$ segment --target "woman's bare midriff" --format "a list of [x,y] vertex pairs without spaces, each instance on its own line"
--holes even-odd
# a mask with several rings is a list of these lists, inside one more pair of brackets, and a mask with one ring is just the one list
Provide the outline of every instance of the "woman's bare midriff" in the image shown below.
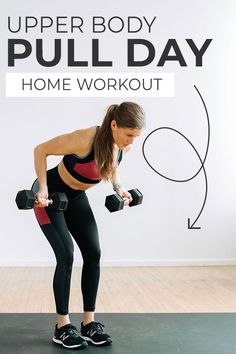
[[92,187],[97,184],[88,184],[78,181],[72,176],[69,173],[66,169],[62,160],[59,164],[58,167],[58,172],[63,182],[71,188],[77,190],[81,190],[83,191],[88,189]]

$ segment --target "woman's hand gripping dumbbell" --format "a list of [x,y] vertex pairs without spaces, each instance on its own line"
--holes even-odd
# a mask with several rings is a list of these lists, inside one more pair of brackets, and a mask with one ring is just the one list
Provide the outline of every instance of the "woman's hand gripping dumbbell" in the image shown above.
[[129,190],[128,193],[129,194],[131,195],[131,199],[125,196],[123,197],[118,194],[113,194],[106,197],[105,204],[106,208],[111,212],[114,212],[123,209],[125,205],[129,205],[131,207],[137,205],[142,204],[143,198],[143,196],[141,192],[136,188],[136,189]]
[[41,207],[47,207],[47,206],[55,210],[66,210],[68,203],[67,196],[63,193],[58,192],[50,195],[50,199],[46,198],[46,196],[39,193],[35,195],[33,191],[29,190],[22,190],[17,193],[15,201],[19,209],[28,210],[26,209],[31,209],[38,206]]

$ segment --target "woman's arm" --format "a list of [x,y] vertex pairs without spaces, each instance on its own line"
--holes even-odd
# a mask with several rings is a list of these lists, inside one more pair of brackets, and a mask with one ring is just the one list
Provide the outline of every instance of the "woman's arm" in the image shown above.
[[112,176],[110,180],[113,186],[113,190],[122,197],[125,198],[124,205],[128,205],[132,200],[132,197],[130,193],[124,189],[121,183],[121,180],[117,170],[117,168],[116,167],[115,171]]
[[116,168],[110,180],[113,186],[113,190],[117,192],[122,186],[120,177],[118,173],[117,168]]
[[48,199],[48,193],[46,173],[47,169],[47,156],[52,155],[63,155],[75,153],[79,154],[83,154],[87,152],[90,147],[94,130],[94,127],[82,130],[78,130],[71,133],[58,136],[43,143],[38,145],[34,149],[34,159],[35,171],[38,178],[39,184],[39,190],[36,196],[39,202],[37,206],[41,207],[48,206],[44,199]]

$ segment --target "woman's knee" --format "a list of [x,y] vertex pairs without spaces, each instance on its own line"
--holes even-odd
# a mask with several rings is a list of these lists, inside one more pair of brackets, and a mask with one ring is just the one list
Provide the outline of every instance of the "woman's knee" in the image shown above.
[[67,256],[67,266],[71,268],[72,268],[73,263],[74,259],[73,251],[71,254],[70,252]]
[[85,251],[87,252],[83,252],[83,258],[84,262],[94,263],[99,264],[101,256],[101,249],[98,247],[87,250]]
[[74,252],[72,251],[65,251],[67,252],[62,252],[59,254],[57,254],[57,264],[65,266],[69,268],[72,267],[74,259]]

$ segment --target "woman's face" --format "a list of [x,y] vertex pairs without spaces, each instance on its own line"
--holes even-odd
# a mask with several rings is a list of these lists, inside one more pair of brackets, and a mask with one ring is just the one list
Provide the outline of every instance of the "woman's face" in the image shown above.
[[140,135],[142,131],[141,129],[133,128],[119,128],[115,120],[112,120],[111,125],[112,132],[113,136],[113,139],[118,148],[122,150],[126,148],[128,145],[132,145],[136,137],[140,136]]

